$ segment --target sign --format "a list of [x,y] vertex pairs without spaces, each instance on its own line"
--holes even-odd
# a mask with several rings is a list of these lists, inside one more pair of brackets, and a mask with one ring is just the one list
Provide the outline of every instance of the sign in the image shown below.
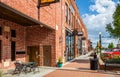
[[40,4],[51,3],[60,1],[58,0],[40,0]]
[[85,40],[86,40],[86,37],[83,37],[80,39]]
[[10,27],[8,26],[4,26],[4,31],[6,32],[10,32]]
[[83,32],[78,32],[78,36],[83,36]]
[[8,67],[10,65],[9,61],[5,61],[7,62],[4,62],[4,67]]
[[41,3],[48,3],[56,1],[54,0],[41,0],[40,4]]

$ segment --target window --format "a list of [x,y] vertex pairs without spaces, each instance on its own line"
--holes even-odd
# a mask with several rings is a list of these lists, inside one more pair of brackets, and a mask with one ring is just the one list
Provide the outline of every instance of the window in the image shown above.
[[11,60],[14,61],[15,59],[16,46],[16,42],[15,41],[11,41]]
[[68,5],[66,3],[66,14],[65,12],[66,16],[66,21],[68,24]]
[[2,41],[0,39],[0,63],[2,59]]
[[15,30],[11,30],[11,37],[16,37],[16,31]]
[[74,27],[75,22],[75,18],[76,17],[72,16],[72,20],[73,18],[72,23],[72,27]]
[[2,27],[0,27],[0,35],[2,35]]

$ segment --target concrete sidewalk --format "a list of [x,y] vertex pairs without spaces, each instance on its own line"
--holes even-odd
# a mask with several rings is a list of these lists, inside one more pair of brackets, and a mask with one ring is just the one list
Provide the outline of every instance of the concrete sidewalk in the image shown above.
[[103,70],[90,70],[90,66],[89,55],[93,52],[91,52],[85,55],[83,55],[66,64],[61,68],[54,71],[42,77],[120,77],[120,74],[119,74],[115,72],[108,71],[106,72]]
[[[40,69],[40,71],[35,73],[35,74],[32,72],[25,74],[26,73],[21,73],[19,76],[18,74],[12,75],[12,73],[14,69],[10,69],[4,70],[4,72],[3,77],[42,77],[47,74],[56,70],[63,70],[67,69],[76,70],[76,68],[67,67],[69,68],[65,67],[63,68],[53,67],[49,67],[41,66]],[[84,58],[90,54],[91,54],[91,52],[85,55],[82,55],[75,59]],[[69,64],[73,61],[76,59],[72,60],[64,64],[64,66],[68,65]]]
[[57,70],[53,67],[46,67],[42,66],[38,68],[41,70],[37,71],[37,69],[35,74],[32,72],[26,73],[26,75],[23,71],[20,75],[16,74],[12,75],[12,74],[14,70],[15,69],[11,69],[4,71],[4,72],[2,77],[42,77],[47,74],[55,70]]
[[16,75],[12,75],[11,73],[13,70],[14,69],[8,70],[4,73],[3,77],[118,77],[120,76],[120,74],[117,74],[113,72],[105,72],[102,70],[90,70],[90,66],[89,57],[90,59],[89,55],[93,52],[89,52],[88,54],[79,56],[79,57],[75,59],[70,61],[71,62],[68,62],[65,64],[64,65],[62,68],[54,67],[46,67],[42,66],[40,67],[40,71],[35,73],[35,74],[32,72],[25,74],[26,73],[22,73],[18,76],[16,73]]

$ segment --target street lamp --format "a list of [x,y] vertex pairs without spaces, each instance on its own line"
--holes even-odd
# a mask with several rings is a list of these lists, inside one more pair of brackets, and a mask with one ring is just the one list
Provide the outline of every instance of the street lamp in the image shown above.
[[100,55],[101,53],[101,46],[102,48],[101,39],[101,32],[99,32],[99,38],[100,48],[99,46],[100,50]]

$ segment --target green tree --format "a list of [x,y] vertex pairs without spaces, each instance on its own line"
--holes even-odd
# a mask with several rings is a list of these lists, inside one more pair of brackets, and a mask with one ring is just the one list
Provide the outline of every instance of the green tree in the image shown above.
[[106,25],[106,31],[108,31],[112,37],[113,36],[115,38],[119,39],[118,43],[120,43],[120,5],[119,3],[116,7],[116,9],[113,15],[113,22]]
[[109,43],[108,48],[114,48],[114,44],[113,43]]

